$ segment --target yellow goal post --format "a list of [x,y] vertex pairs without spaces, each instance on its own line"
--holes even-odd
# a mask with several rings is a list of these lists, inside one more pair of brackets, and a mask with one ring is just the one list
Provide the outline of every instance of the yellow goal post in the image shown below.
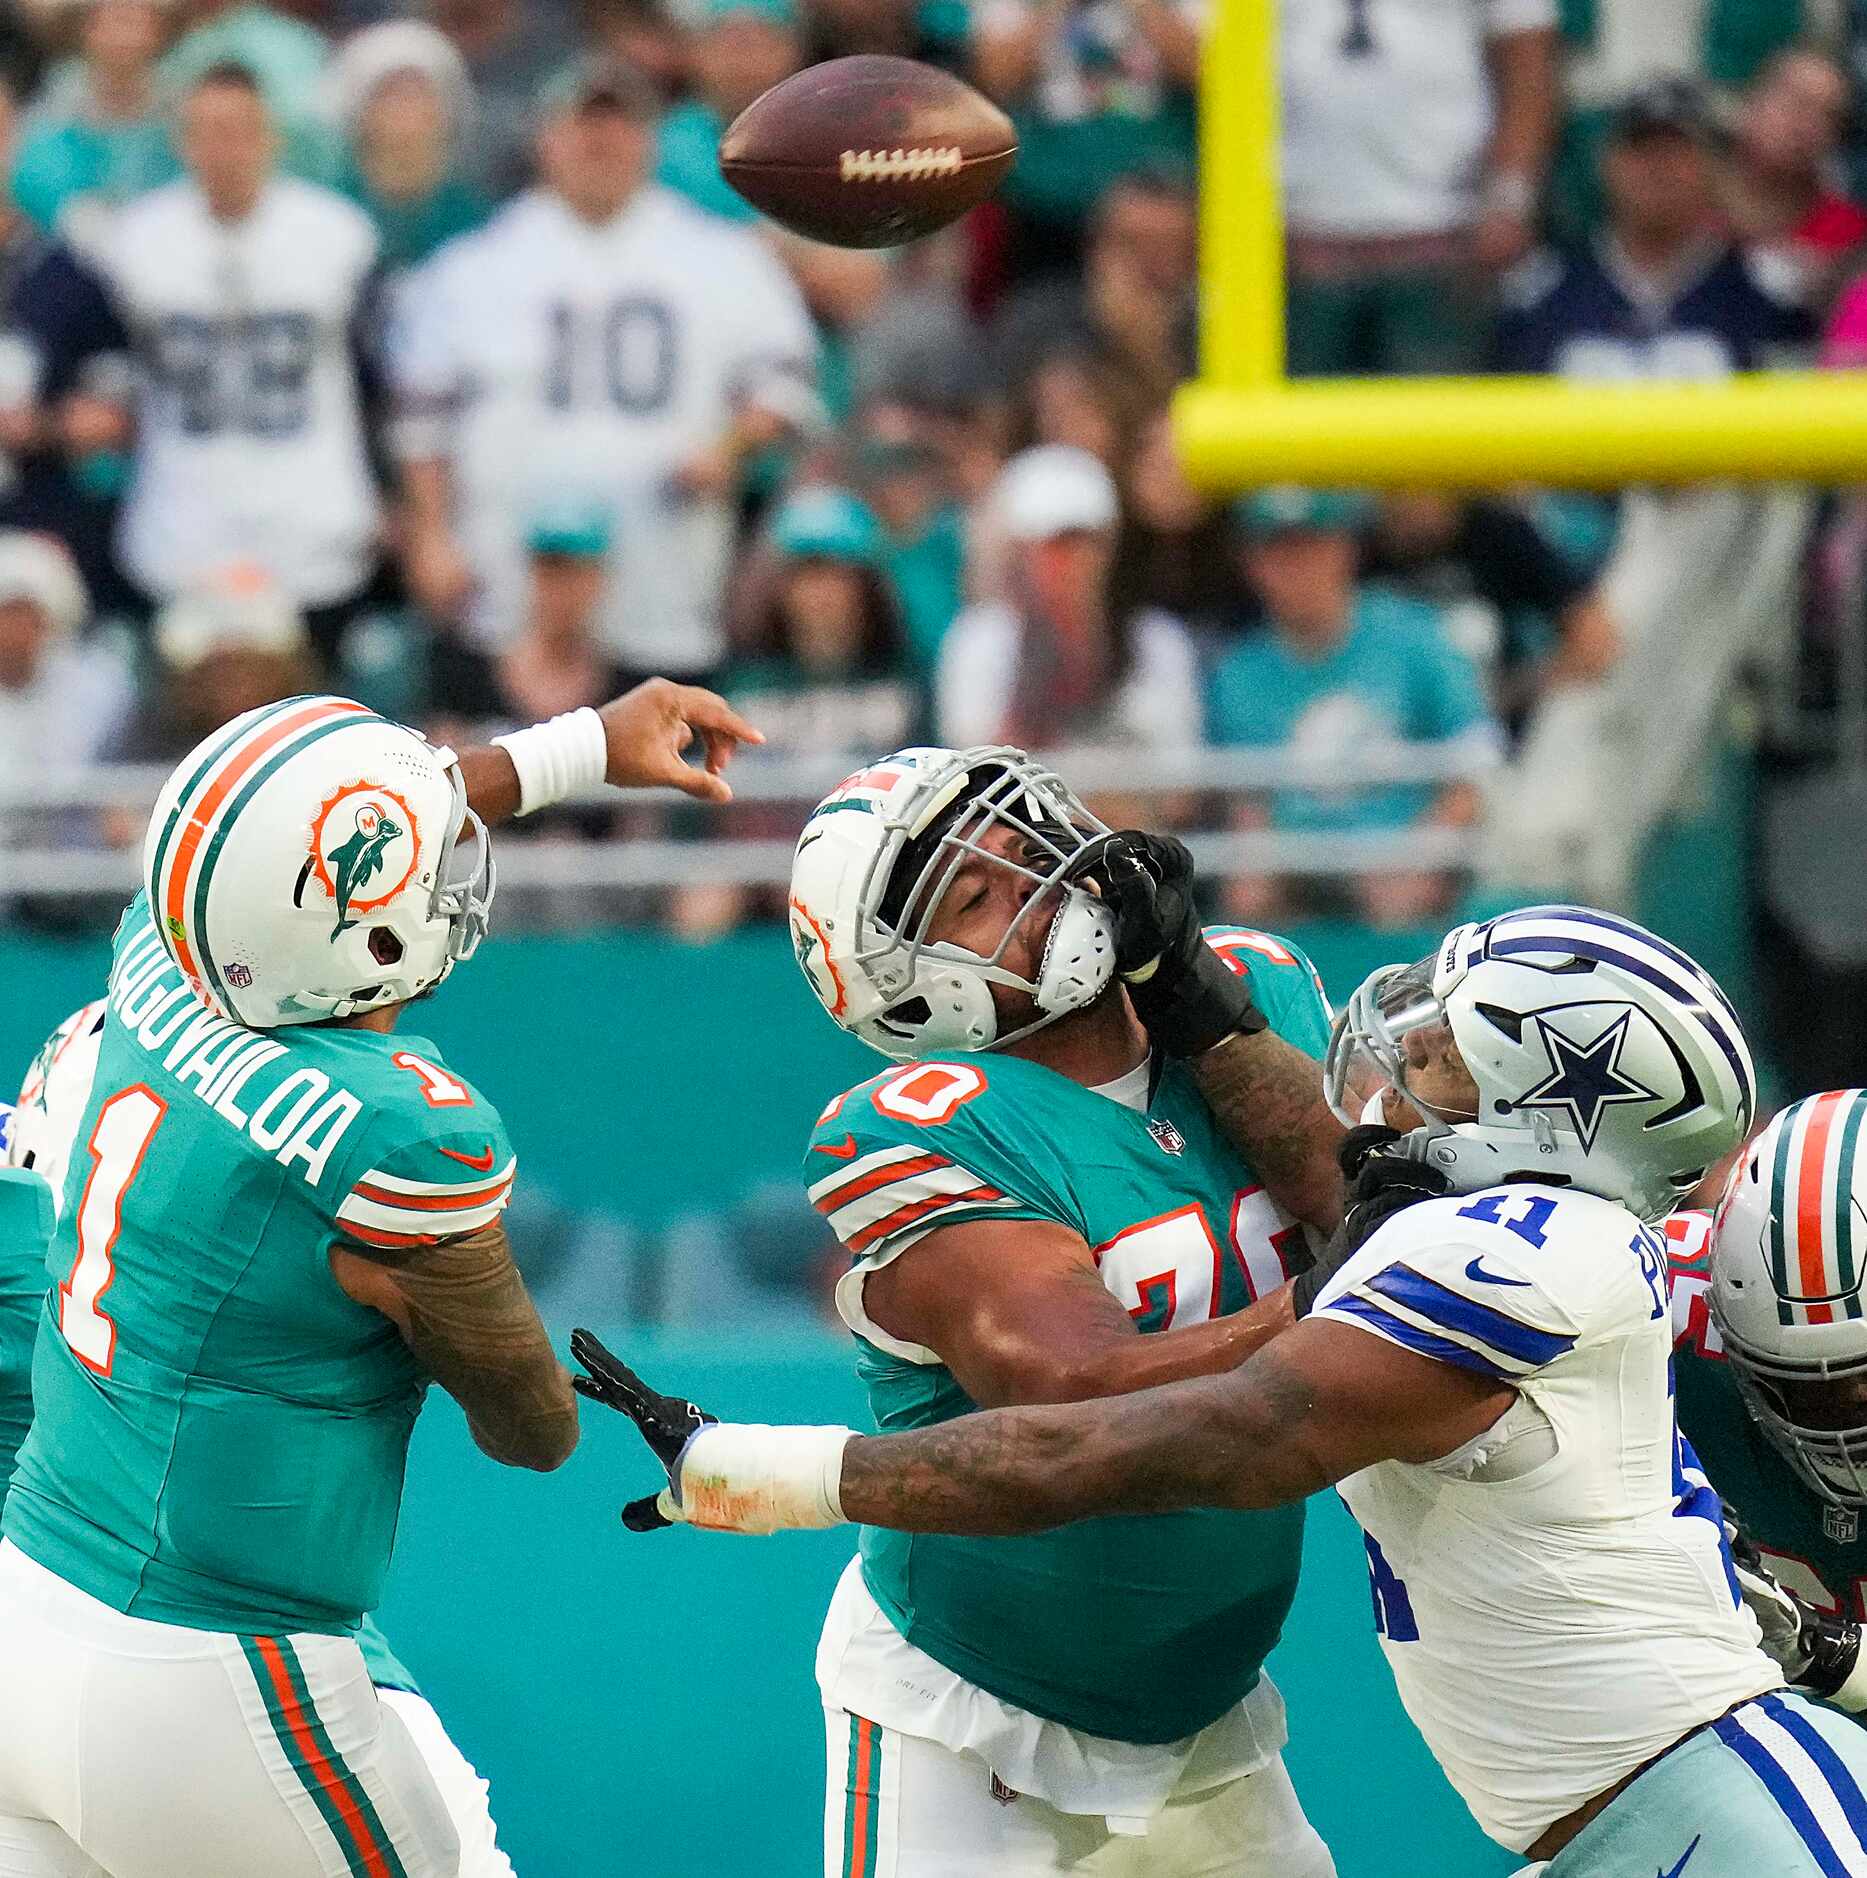
[[1277,17],[1281,0],[1219,0],[1203,63],[1201,110],[1201,375],[1176,393],[1173,423],[1181,457],[1196,484],[1222,493],[1269,483],[1482,487],[1517,482],[1611,488],[1633,482],[1867,480],[1867,372],[1768,371],[1711,381],[1594,384],[1540,377],[1289,380],[1284,371],[1285,293],[1281,196]]

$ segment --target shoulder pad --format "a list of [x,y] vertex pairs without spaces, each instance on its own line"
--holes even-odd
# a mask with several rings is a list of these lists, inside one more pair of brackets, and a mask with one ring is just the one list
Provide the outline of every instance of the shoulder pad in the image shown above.
[[1307,956],[1290,941],[1276,935],[1234,925],[1216,925],[1205,928],[1206,941],[1234,971],[1251,978],[1253,992],[1272,1029],[1285,1040],[1319,1058],[1326,1049],[1334,1018],[1320,976]]
[[443,1068],[420,1038],[409,1040],[422,1048],[397,1048],[388,1060],[398,1075],[345,1168],[335,1218],[341,1230],[364,1245],[393,1248],[428,1243],[474,1231],[494,1221],[507,1205],[516,1173],[516,1156],[498,1111],[467,1084]]
[[1667,1313],[1663,1250],[1660,1236],[1608,1201],[1530,1185],[1423,1202],[1387,1220],[1326,1288],[1314,1314],[1350,1322],[1427,1356],[1512,1382],[1534,1374],[1586,1341],[1623,1334]]
[[1056,1152],[1039,1119],[1023,1114],[1002,1085],[1019,1083],[1030,1068],[1018,1059],[987,1057],[927,1060],[894,1068],[840,1095],[820,1116],[805,1156],[805,1180],[810,1199],[852,1252],[863,1253],[902,1233],[981,1214],[1048,1218],[1081,1228],[1056,1166]]

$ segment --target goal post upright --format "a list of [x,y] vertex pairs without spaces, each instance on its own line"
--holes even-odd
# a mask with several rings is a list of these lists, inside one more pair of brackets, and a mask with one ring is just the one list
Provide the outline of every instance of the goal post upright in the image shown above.
[[1761,372],[1702,382],[1589,384],[1552,378],[1289,380],[1284,376],[1286,292],[1279,154],[1278,0],[1217,0],[1201,78],[1201,376],[1175,394],[1173,427],[1188,476],[1209,492],[1224,493],[1270,482],[1487,487],[1519,481],[1606,488],[1639,481],[1867,481],[1867,372]]

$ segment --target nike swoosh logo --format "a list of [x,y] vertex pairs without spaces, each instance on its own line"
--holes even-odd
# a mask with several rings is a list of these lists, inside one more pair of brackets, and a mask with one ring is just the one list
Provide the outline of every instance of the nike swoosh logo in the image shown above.
[[1484,1269],[1479,1258],[1475,1257],[1468,1262],[1465,1269],[1467,1277],[1475,1282],[1497,1285],[1530,1288],[1530,1282],[1496,1274]]
[[442,1147],[437,1148],[440,1153],[478,1172],[489,1172],[493,1169],[495,1150],[493,1144],[489,1141],[482,1154],[476,1156]]
[[1655,1878],[1679,1878],[1687,1863],[1695,1853],[1702,1839],[1702,1834],[1693,1840],[1676,1864],[1667,1872],[1657,1874]]
[[851,1133],[841,1143],[813,1143],[813,1150],[840,1159],[845,1160],[853,1158],[857,1152],[857,1141]]

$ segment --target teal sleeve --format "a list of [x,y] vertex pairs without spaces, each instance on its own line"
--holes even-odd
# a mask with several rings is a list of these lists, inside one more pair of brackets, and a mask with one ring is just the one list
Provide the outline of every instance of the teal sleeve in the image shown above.
[[46,1257],[54,1222],[51,1190],[43,1179],[26,1169],[4,1169],[0,1171],[0,1500],[32,1418],[31,1373],[34,1344],[48,1283]]
[[1333,1015],[1317,971],[1302,950],[1278,935],[1232,926],[1207,927],[1206,938],[1232,968],[1251,978],[1254,996],[1271,1029],[1286,1041],[1321,1061],[1333,1027]]
[[902,1066],[848,1092],[824,1111],[806,1151],[804,1176],[809,1199],[853,1256],[874,1256],[911,1235],[977,1218],[1051,1220],[1086,1234],[1087,1223],[1068,1176],[1057,1129],[1047,1126],[1043,1081],[1050,1073],[1017,1059],[984,1055]]

